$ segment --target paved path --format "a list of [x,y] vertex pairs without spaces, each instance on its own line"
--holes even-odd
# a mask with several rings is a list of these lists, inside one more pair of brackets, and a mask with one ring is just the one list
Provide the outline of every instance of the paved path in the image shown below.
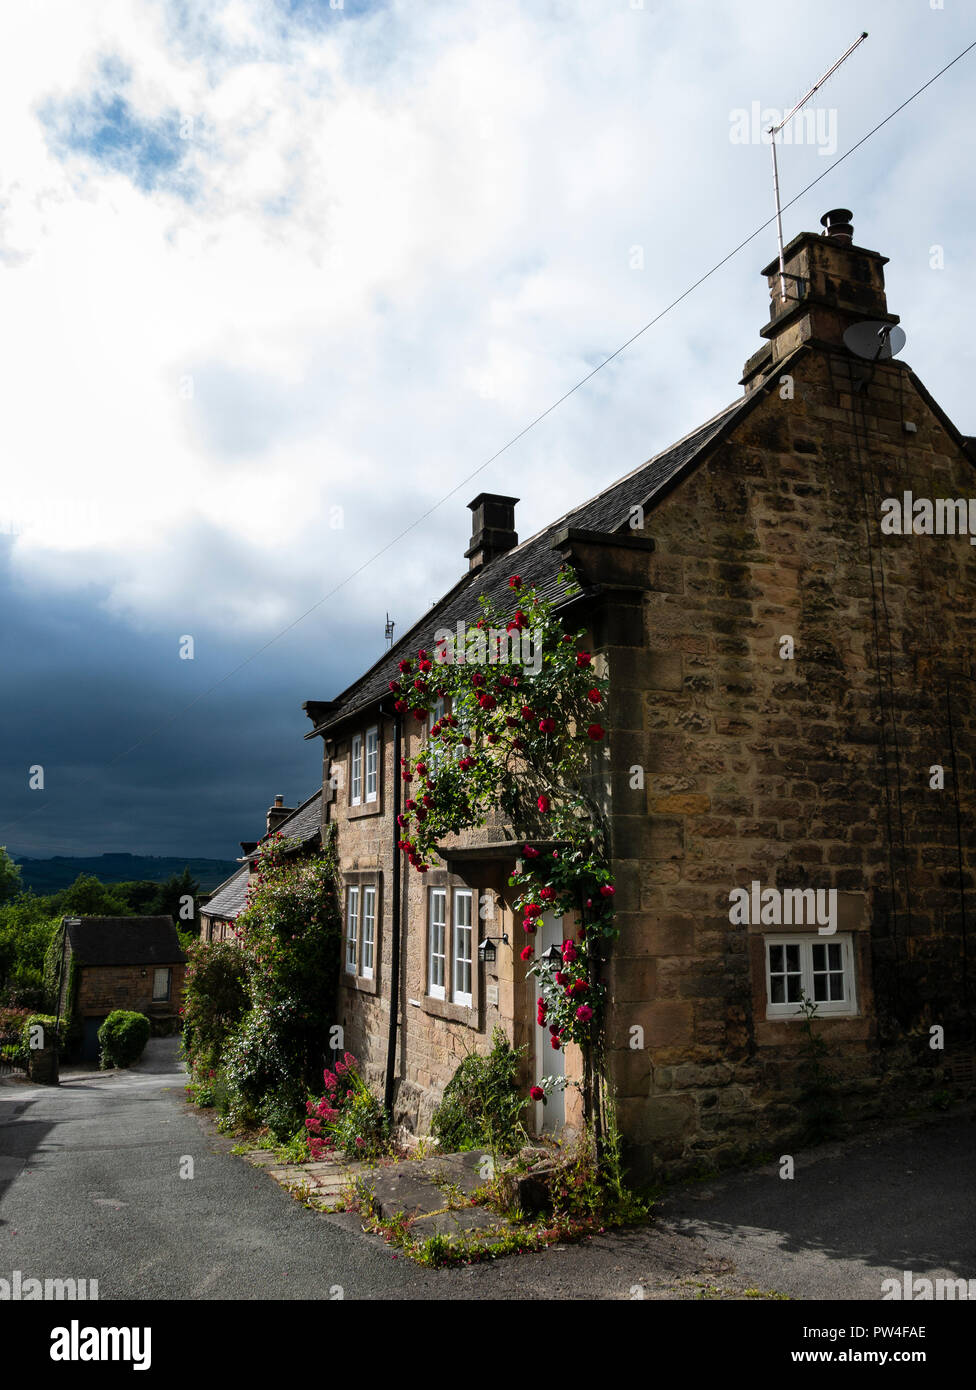
[[[666,1201],[653,1228],[596,1237],[588,1247],[556,1247],[540,1254],[458,1269],[428,1271],[394,1255],[380,1239],[363,1235],[355,1215],[319,1215],[300,1206],[265,1173],[234,1156],[208,1120],[185,1105],[175,1040],[154,1040],[137,1069],[118,1073],[68,1073],[57,1090],[8,1081],[0,1085],[0,1276],[98,1278],[101,1298],[329,1298],[340,1288],[345,1298],[439,1299],[678,1298],[734,1294],[752,1286],[805,1298],[880,1297],[880,1279],[903,1271],[976,1277],[973,1124],[967,1119],[935,1120],[923,1128],[826,1152],[798,1165],[794,1182],[782,1182],[771,1169],[685,1189]],[[185,1158],[193,1159],[193,1178],[179,1177]]]

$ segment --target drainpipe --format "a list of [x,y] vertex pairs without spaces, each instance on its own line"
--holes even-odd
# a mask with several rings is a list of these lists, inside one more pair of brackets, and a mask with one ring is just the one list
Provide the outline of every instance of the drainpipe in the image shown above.
[[400,764],[402,735],[400,712],[393,711],[394,734],[393,757],[393,850],[391,919],[392,937],[390,963],[390,1010],[384,1102],[384,1107],[392,1126],[400,982],[401,908],[401,853],[397,841],[401,838],[398,817],[401,812],[401,798],[402,780]]

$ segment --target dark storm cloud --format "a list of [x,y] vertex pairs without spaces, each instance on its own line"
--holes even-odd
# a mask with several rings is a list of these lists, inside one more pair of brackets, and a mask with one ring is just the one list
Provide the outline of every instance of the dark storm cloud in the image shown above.
[[[310,726],[301,709],[301,700],[335,694],[376,656],[339,637],[323,643],[322,623],[288,636],[174,720],[169,719],[262,645],[252,637],[231,641],[203,635],[193,661],[181,661],[173,632],[137,631],[100,609],[98,592],[52,596],[29,590],[11,580],[8,540],[0,537],[0,601],[4,677],[0,686],[0,726],[4,731],[0,770],[0,843],[31,857],[126,850],[137,853],[233,856],[241,839],[255,838],[263,829],[265,811],[277,792],[291,805],[311,794],[321,779],[321,745],[302,740]],[[28,767],[38,764],[44,768],[45,790],[28,790]]]

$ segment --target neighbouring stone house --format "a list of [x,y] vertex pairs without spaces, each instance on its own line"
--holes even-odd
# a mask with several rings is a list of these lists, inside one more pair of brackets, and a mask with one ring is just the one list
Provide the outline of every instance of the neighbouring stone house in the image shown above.
[[152,917],[92,917],[65,919],[64,925],[59,1008],[62,1019],[69,1019],[84,1059],[95,1060],[98,1055],[97,1030],[110,1012],[120,1008],[148,1015],[156,1035],[178,1029],[186,960],[173,920],[168,916]]
[[[802,1131],[806,1045],[799,995],[815,998],[833,1095],[852,1119],[973,1080],[973,924],[976,580],[974,450],[903,360],[883,355],[890,327],[881,254],[855,245],[847,216],[827,215],[824,234],[802,233],[785,247],[786,299],[781,298],[778,261],[764,268],[771,300],[762,349],[747,360],[737,400],[681,440],[528,540],[517,541],[513,498],[482,493],[474,502],[468,573],[390,650],[338,698],[304,706],[323,747],[322,829],[335,832],[343,880],[346,947],[336,1018],[371,1079],[392,1088],[397,1117],[418,1133],[465,1052],[488,1049],[494,1024],[527,1053],[525,1083],[579,1059],[551,1055],[519,953],[507,882],[523,841],[504,823],[451,839],[441,866],[422,876],[397,863],[399,758],[415,753],[427,734],[395,713],[389,688],[400,660],[477,615],[480,593],[504,600],[512,573],[554,595],[560,562],[570,560],[583,586],[565,613],[609,673],[603,791],[611,822],[619,936],[609,968],[609,1069],[629,1158],[638,1171],[736,1161]],[[478,961],[479,902],[493,900],[496,959]],[[579,1117],[556,1098],[534,1112],[538,1128],[559,1128]],[[547,921],[540,947],[569,933],[566,923]]]
[[245,907],[247,890],[258,849],[270,835],[279,832],[288,839],[296,841],[293,853],[310,853],[321,847],[321,814],[322,791],[317,790],[297,808],[285,807],[280,794],[267,812],[265,835],[257,842],[241,842],[243,857],[240,869],[216,888],[206,904],[201,907],[201,939],[207,941],[233,940],[236,920]]

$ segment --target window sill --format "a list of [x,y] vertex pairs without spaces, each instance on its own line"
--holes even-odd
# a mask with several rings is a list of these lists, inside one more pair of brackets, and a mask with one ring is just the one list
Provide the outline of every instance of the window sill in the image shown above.
[[365,802],[358,805],[348,805],[346,809],[347,820],[357,819],[361,817],[376,816],[382,814],[382,801],[378,798],[375,802]]
[[344,973],[343,983],[349,988],[365,994],[375,995],[379,994],[379,982],[376,974],[371,978]]
[[460,1005],[448,1000],[442,1000],[425,994],[422,1001],[422,1008],[429,1015],[450,1021],[460,1023],[477,1031],[480,1030],[478,1009],[474,1006]]

